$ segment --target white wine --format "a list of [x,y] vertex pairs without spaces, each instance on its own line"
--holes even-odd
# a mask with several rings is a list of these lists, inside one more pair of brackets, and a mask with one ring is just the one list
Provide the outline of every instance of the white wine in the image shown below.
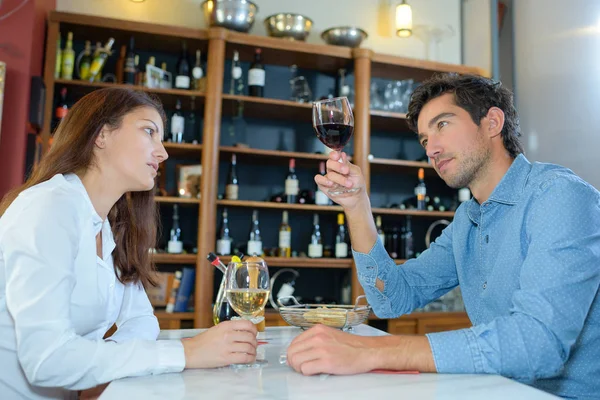
[[270,291],[262,289],[231,289],[227,291],[227,297],[231,306],[240,316],[247,317],[253,317],[258,315],[265,306]]

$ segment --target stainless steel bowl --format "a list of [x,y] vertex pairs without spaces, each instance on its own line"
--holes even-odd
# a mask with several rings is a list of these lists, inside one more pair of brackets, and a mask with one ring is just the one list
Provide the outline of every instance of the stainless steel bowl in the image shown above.
[[300,14],[286,13],[280,13],[269,16],[264,21],[265,27],[269,36],[294,40],[304,41],[309,34],[313,24],[313,21],[309,18]]
[[326,30],[321,34],[321,38],[328,44],[333,45],[353,47],[359,47],[363,40],[365,40],[369,35],[363,30],[359,28],[353,27],[334,27]]
[[240,32],[246,33],[250,31],[254,23],[255,17],[258,10],[257,5],[247,0],[206,0],[201,5],[207,23],[212,27],[222,27]]

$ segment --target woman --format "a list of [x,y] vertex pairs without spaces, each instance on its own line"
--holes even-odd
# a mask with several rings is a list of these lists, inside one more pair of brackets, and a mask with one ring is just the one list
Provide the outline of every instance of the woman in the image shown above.
[[[248,321],[224,322],[193,338],[182,341],[156,341],[159,328],[143,286],[151,285],[153,268],[149,252],[156,242],[157,214],[152,191],[158,167],[168,156],[162,144],[166,116],[160,103],[143,92],[111,88],[94,91],[77,102],[56,131],[51,149],[25,184],[7,195],[0,205],[0,391],[2,398],[67,398],[75,395],[77,390],[87,389],[123,377],[181,371],[185,368],[207,368],[254,361],[256,351],[256,328]],[[103,336],[115,321],[118,329],[110,338],[103,340]]]

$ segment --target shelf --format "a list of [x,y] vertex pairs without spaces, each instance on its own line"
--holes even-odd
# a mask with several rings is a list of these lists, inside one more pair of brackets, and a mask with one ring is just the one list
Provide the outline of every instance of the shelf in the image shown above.
[[241,61],[253,62],[256,47],[262,49],[262,59],[266,64],[279,65],[288,67],[295,64],[298,68],[315,69],[335,75],[340,68],[347,68],[353,64],[352,49],[348,47],[308,43],[301,41],[291,41],[286,39],[261,36],[229,31],[227,35],[227,43],[226,58],[232,59],[234,49],[239,52]]
[[158,319],[163,319],[163,320],[167,319],[172,320],[193,320],[194,318],[194,313],[192,312],[181,312],[167,313],[166,311],[162,310],[159,311],[155,309],[154,314]]
[[385,111],[381,110],[370,110],[371,120],[371,130],[375,131],[380,130],[406,131],[410,132],[408,125],[408,121],[405,113],[401,113]]
[[418,82],[423,81],[438,72],[456,72],[462,74],[476,74],[486,76],[490,76],[488,72],[480,68],[461,65],[444,63],[432,61],[394,56],[386,54],[380,54],[374,53],[372,58],[371,77],[390,79],[406,79],[408,76]]
[[302,166],[318,168],[319,162],[328,160],[328,155],[315,153],[295,152],[259,149],[253,148],[241,147],[221,146],[220,149],[221,153],[228,154],[236,153],[238,162],[241,160],[249,160],[257,164],[265,164],[267,163],[281,165],[288,165],[289,159],[294,157],[296,161],[296,166]]
[[234,207],[262,208],[267,209],[282,209],[289,210],[310,211],[333,212],[343,212],[343,208],[340,206],[325,206],[309,204],[308,205],[302,204],[294,204],[270,202],[258,201],[236,200],[217,200],[217,205],[221,206]]
[[245,118],[249,117],[253,118],[304,121],[312,125],[312,107],[311,103],[300,103],[288,100],[237,95],[223,94],[223,115],[233,116],[237,111],[237,106],[238,102],[242,102],[244,106],[243,114]]
[[192,157],[200,159],[201,156],[202,146],[201,144],[175,143],[167,142],[163,142],[163,144],[168,153],[169,157]]
[[416,175],[419,168],[423,168],[426,176],[435,177],[439,177],[432,165],[426,162],[394,159],[377,158],[373,158],[369,160],[372,170],[379,172],[390,170],[394,172],[413,173]]
[[[351,258],[340,259],[334,258],[319,258],[297,257],[288,258],[280,257],[263,257],[268,266],[273,267],[283,267],[306,268],[324,268],[347,269],[351,268],[354,260]],[[224,256],[219,257],[223,263],[227,265],[231,261],[231,256]]]
[[178,204],[198,204],[200,203],[200,199],[188,198],[177,197],[171,196],[155,196],[155,200],[157,203]]
[[158,253],[154,253],[152,256],[152,260],[157,264],[196,264],[197,258],[197,254],[180,254]]
[[66,86],[70,87],[68,97],[80,97],[97,89],[110,87],[140,90],[158,96],[166,110],[174,109],[178,97],[181,101],[183,110],[191,110],[191,98],[195,96],[195,108],[197,112],[201,110],[200,106],[204,103],[204,92],[190,90],[174,89],[146,88],[147,87],[124,84],[104,82],[91,82],[75,79],[71,80],[59,79],[54,80],[56,86]]
[[[115,38],[112,57],[118,58],[121,45],[129,45],[129,38],[133,35],[135,39],[135,51],[147,51],[157,53],[162,52],[176,54],[180,52],[182,39],[186,39],[189,53],[195,52],[196,49],[201,49],[205,55],[208,48],[208,30],[187,28],[179,26],[163,25],[119,19],[100,17],[90,15],[51,11],[49,15],[49,22],[57,22],[61,24],[60,29],[64,42],[67,32],[73,32],[75,41],[90,40],[94,46],[97,41],[101,41],[104,46],[109,37]],[[145,63],[145,59],[139,61]]]
[[409,215],[414,217],[449,218],[454,218],[454,212],[450,211],[441,212],[439,211],[408,210],[384,208],[372,208],[372,213],[375,215]]

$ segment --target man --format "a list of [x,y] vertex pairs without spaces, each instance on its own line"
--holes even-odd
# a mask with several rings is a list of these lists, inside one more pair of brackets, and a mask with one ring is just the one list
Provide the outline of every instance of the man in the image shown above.
[[411,129],[415,130],[437,173],[452,188],[469,187],[474,197],[457,208],[453,221],[430,248],[398,268],[378,240],[364,179],[359,168],[347,162],[345,154],[331,153],[326,176],[317,175],[314,179],[324,192],[335,183],[361,189],[332,198],[344,208],[348,221],[358,276],[376,315],[383,318],[395,318],[423,306],[460,285],[467,312],[473,324],[473,328],[416,336],[358,337],[321,326],[314,327],[298,337],[288,349],[288,362],[297,371],[307,375],[319,373],[356,374],[379,368],[446,373],[478,373],[501,374],[560,396],[586,398],[600,396],[600,303],[598,292],[600,281],[600,193],[569,170],[553,164],[529,163],[522,153],[518,119],[511,92],[483,77],[447,74],[435,77],[421,85],[412,96],[408,116]]

